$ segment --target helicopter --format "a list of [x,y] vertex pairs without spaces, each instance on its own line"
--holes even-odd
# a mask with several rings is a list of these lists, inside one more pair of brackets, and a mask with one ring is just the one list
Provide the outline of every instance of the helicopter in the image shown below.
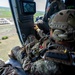
[[[28,35],[32,34],[28,31],[33,31],[34,21],[34,16],[36,12],[37,8],[36,10],[36,0],[9,0],[9,2],[11,10],[15,24],[15,26],[17,30],[18,35],[22,45],[24,45],[26,40],[28,36]],[[62,3],[65,3],[67,7],[70,6],[75,8],[75,5],[73,1],[67,0],[60,0],[64,2]],[[45,8],[44,9],[46,10],[44,10],[46,14],[47,7],[49,4],[50,3],[49,0],[45,0],[46,4],[45,2]]]
[[[32,0],[9,0],[9,2],[12,14],[14,20],[15,26],[17,30],[18,36],[22,45],[24,46],[29,35],[33,34],[31,33],[35,31],[33,30],[34,24],[34,15],[36,12],[36,1]],[[13,65],[13,66],[18,65],[16,66],[21,66],[17,61],[10,59],[6,62],[6,64],[9,63]],[[22,70],[24,69],[20,69],[20,71],[17,71],[21,74],[19,75],[28,75]],[[45,11],[46,14],[46,10],[49,3],[49,0],[46,0]],[[66,1],[68,0],[61,0],[65,3],[68,3]],[[68,4],[65,5],[70,6]],[[31,30],[32,32],[30,32]]]

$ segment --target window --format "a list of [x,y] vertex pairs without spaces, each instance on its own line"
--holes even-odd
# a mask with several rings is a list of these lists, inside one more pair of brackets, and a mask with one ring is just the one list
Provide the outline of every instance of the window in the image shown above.
[[39,0],[41,1],[37,0],[33,0],[36,2],[36,11],[45,11],[46,0]]

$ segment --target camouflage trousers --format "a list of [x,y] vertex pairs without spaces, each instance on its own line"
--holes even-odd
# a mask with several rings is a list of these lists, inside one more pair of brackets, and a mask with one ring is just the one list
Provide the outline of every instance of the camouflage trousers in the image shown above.
[[[43,75],[56,75],[57,72],[57,75],[59,75],[58,69],[59,70],[59,67],[58,67],[55,62],[49,60],[43,60],[43,59],[38,60],[34,62],[31,62],[31,60],[26,56],[23,57],[23,54],[22,53],[23,50],[21,50],[22,48],[19,47],[16,47],[16,48],[12,49],[12,51],[18,62],[19,61],[22,64],[22,66],[25,71],[28,71],[30,73],[30,75],[42,75],[43,74]],[[22,58],[23,57],[23,58]]]

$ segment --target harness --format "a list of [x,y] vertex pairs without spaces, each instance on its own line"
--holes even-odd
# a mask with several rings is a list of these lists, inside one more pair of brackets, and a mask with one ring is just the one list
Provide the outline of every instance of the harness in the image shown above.
[[[46,48],[44,48],[40,49],[38,54],[40,54],[38,56],[33,58],[33,60],[32,58],[33,62],[39,59],[42,59],[49,60],[53,61],[57,63],[60,63],[68,65],[74,65],[75,67],[75,52],[71,50],[70,50],[66,47],[62,45],[57,44],[51,41],[50,40],[48,37],[47,41],[46,39],[44,43],[43,41],[43,47],[45,44]],[[34,59],[35,59],[35,60],[34,61]]]
[[49,60],[51,60],[57,63],[60,63],[68,65],[75,65],[75,52],[71,51],[71,52],[68,50],[69,49],[61,45],[56,44],[52,44],[54,45],[51,45],[44,55],[44,59]]

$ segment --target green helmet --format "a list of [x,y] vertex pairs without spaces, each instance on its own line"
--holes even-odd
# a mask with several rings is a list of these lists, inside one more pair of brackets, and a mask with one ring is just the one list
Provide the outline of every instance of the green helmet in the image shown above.
[[54,30],[53,32],[53,36],[52,36],[54,40],[61,41],[66,40],[67,41],[71,41],[75,40],[75,10],[73,9],[64,9],[66,10],[62,10],[57,13],[53,18],[52,21],[49,22],[49,24],[50,28]]

